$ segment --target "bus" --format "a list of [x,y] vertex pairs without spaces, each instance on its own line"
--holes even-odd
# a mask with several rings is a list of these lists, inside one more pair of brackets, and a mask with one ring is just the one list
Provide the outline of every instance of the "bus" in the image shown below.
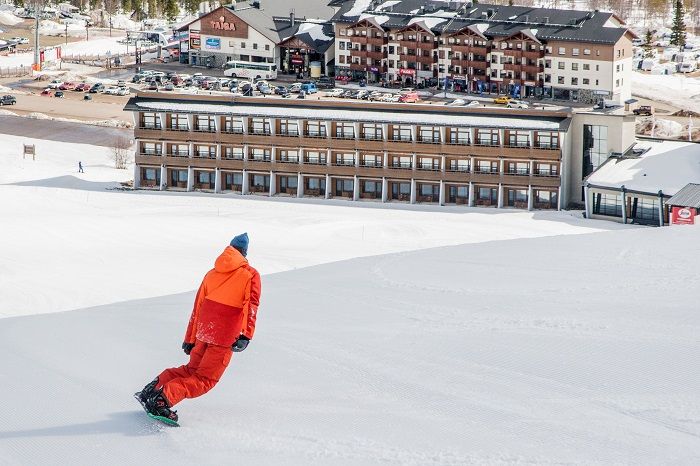
[[234,60],[226,63],[224,67],[224,75],[230,77],[239,77],[251,79],[258,78],[269,80],[273,80],[277,78],[277,67],[274,63],[256,62],[251,62]]

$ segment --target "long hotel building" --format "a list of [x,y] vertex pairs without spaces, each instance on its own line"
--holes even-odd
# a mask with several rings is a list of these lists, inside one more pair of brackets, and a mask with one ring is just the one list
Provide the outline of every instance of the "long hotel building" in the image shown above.
[[572,115],[566,111],[548,110],[517,110],[493,108],[468,108],[415,104],[390,104],[320,100],[299,100],[143,93],[130,99],[125,109],[134,112],[137,149],[135,160],[135,188],[324,198],[339,198],[360,201],[391,202],[529,209],[559,209],[567,205],[567,166],[570,152],[567,140]]

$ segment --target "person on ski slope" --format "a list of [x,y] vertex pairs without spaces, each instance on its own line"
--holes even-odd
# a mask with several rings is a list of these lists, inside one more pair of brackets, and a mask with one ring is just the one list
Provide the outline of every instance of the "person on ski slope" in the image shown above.
[[193,398],[203,395],[216,385],[228,365],[233,353],[245,350],[254,334],[261,289],[260,275],[248,262],[246,258],[249,241],[247,232],[235,237],[216,260],[214,268],[206,274],[198,290],[182,347],[184,351],[190,358],[187,364],[179,367],[166,369],[144,388],[138,395],[147,410],[152,414],[165,417],[177,422],[177,411],[170,409],[185,398]]

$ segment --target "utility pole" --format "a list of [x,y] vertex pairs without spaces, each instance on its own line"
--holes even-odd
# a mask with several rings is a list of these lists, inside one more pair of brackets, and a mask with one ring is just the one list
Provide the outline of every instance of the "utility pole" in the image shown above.
[[34,55],[34,63],[36,71],[40,70],[39,33],[39,14],[40,2],[35,2],[34,5],[35,9],[34,14],[35,12],[35,31],[34,38],[35,42]]
[[86,41],[89,41],[89,30],[90,24],[88,20],[85,21],[86,37]]
[[67,36],[68,24],[66,21],[65,26],[65,45],[69,44],[68,43]]

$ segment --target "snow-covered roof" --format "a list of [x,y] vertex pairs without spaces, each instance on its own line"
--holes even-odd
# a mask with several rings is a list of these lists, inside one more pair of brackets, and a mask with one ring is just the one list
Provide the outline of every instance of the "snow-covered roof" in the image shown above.
[[424,124],[428,122],[437,125],[494,128],[504,128],[559,131],[565,129],[567,119],[560,116],[532,116],[524,117],[463,113],[465,114],[443,113],[436,111],[408,111],[411,107],[406,104],[396,103],[396,111],[382,109],[370,110],[359,104],[357,109],[314,107],[284,106],[280,98],[280,105],[256,105],[244,98],[236,101],[227,102],[153,101],[137,97],[131,100],[125,109],[145,111],[214,114],[279,118],[369,122],[416,124]]
[[587,181],[592,185],[600,187],[619,188],[624,185],[626,189],[641,192],[656,193],[660,190],[666,195],[673,195],[689,183],[700,181],[700,145],[695,143],[678,141],[644,141],[638,144],[638,148],[650,148],[647,152],[638,157],[611,158],[596,171],[588,177]]

